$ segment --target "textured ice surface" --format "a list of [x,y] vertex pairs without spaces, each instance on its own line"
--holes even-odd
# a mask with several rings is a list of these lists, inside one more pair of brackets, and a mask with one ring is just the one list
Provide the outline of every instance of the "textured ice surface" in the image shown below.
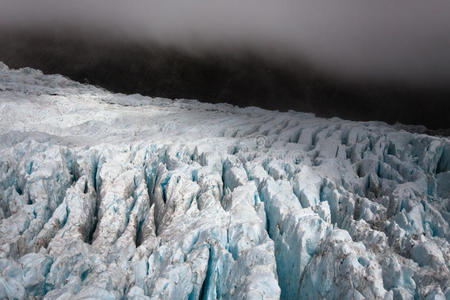
[[185,100],[172,100],[115,94],[31,69],[11,70],[0,64],[0,298],[17,299],[37,298],[56,299],[283,299],[450,299],[450,210],[450,140],[401,131],[382,123],[321,119],[309,114],[291,112],[283,113],[252,108],[241,109],[227,105],[214,105]]

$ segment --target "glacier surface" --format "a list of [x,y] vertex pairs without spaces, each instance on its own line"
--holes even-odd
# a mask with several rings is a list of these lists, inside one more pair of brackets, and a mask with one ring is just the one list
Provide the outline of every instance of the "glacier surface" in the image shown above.
[[0,63],[0,299],[348,299],[450,299],[450,139],[410,133],[379,122],[355,122],[338,119],[322,119],[306,113],[268,111],[253,107],[239,108],[224,104],[208,104],[190,100],[173,100],[111,93],[99,88],[74,82],[59,75],[44,75],[40,71],[28,68],[13,70]]

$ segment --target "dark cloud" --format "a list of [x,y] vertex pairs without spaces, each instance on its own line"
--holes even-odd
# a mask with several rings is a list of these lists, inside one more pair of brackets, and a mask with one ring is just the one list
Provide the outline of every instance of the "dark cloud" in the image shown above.
[[308,60],[320,67],[345,77],[403,81],[418,85],[444,85],[450,81],[450,2],[446,0],[338,0],[281,0],[277,1],[261,0],[172,0],[131,0],[127,1],[111,0],[0,0],[0,26],[30,28],[45,30],[69,27],[85,34],[95,32],[106,38],[148,40],[189,50],[195,53],[208,50],[219,51],[232,51],[242,48],[249,48],[274,57],[286,55]]

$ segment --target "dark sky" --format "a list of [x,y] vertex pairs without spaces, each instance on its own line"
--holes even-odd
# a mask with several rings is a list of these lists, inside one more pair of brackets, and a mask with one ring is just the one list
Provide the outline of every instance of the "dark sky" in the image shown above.
[[450,0],[281,0],[277,1],[269,0],[130,0],[126,1],[112,0],[0,0],[0,26],[11,26],[37,28],[52,28],[69,24],[81,31],[97,31],[108,37],[147,39],[196,51],[211,49],[218,51],[232,51],[241,47],[251,47],[264,54],[273,56],[287,54],[307,58],[315,64],[341,76],[402,81],[418,85],[444,85],[450,82]]
[[257,106],[270,109],[306,111],[322,116],[359,120],[382,120],[390,123],[419,124],[432,129],[445,129],[448,135],[450,123],[450,0],[92,0],[0,0],[0,59],[12,67],[34,67],[49,73],[59,73],[79,81],[98,85],[115,92],[132,93],[171,98],[191,98],[209,102],[226,102],[241,106]]

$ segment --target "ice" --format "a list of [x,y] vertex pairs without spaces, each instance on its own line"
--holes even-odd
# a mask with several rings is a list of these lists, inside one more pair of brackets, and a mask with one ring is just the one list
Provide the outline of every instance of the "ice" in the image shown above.
[[369,299],[450,299],[450,213],[450,142],[448,138],[409,133],[379,122],[354,122],[337,119],[322,119],[305,113],[268,111],[253,107],[239,108],[224,104],[209,104],[191,100],[174,100],[117,94],[71,81],[59,75],[47,75],[29,68],[14,70],[0,63],[0,299],[121,299],[298,299],[302,298]]
[[322,178],[318,175],[309,167],[306,165],[301,168],[299,173],[297,173],[294,179],[294,192],[299,199],[303,207],[307,207],[314,206],[318,204],[320,200],[320,189],[322,182]]
[[392,292],[388,293],[383,287],[382,272],[381,268],[377,261],[367,249],[360,243],[354,243],[351,237],[346,231],[340,230],[334,230],[327,238],[318,250],[311,262],[309,263],[300,287],[300,297],[307,299],[317,299],[321,298],[332,299],[381,299],[392,298]]

